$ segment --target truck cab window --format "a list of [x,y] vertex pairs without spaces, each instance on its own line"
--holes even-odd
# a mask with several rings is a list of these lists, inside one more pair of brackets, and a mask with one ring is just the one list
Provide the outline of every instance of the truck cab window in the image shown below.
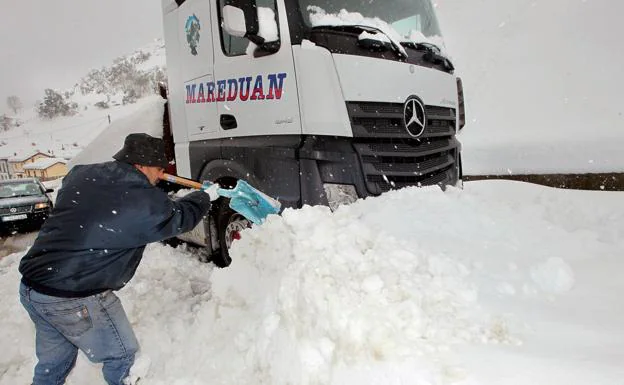
[[[230,56],[235,56],[244,55],[250,43],[249,39],[233,36],[227,33],[221,24],[220,30],[221,36],[222,49],[225,55]],[[256,7],[270,8],[274,12],[277,22],[277,6],[275,0],[255,0]],[[229,5],[229,0],[219,0],[219,11],[221,11],[225,5]],[[262,25],[262,20],[259,21]]]

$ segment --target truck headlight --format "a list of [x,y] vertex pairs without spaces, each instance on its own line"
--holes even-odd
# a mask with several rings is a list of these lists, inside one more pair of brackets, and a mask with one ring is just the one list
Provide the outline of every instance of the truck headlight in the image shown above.
[[328,200],[329,206],[332,211],[336,210],[340,205],[354,203],[358,198],[358,196],[354,185],[324,183],[323,186]]
[[49,204],[45,202],[41,203],[39,203],[35,204],[35,210],[39,209],[43,209],[49,207]]

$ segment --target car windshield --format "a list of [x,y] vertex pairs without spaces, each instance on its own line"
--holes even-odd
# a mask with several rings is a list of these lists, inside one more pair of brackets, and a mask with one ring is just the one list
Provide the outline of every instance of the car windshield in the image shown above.
[[5,198],[21,196],[26,196],[41,195],[43,192],[39,185],[37,183],[30,181],[25,181],[23,182],[16,182],[4,183],[0,184],[0,198]]
[[382,0],[298,0],[305,23],[310,27],[348,25],[367,25],[376,27],[386,32],[390,31],[400,41],[409,41],[441,37],[438,22],[430,0],[398,0],[394,1]]

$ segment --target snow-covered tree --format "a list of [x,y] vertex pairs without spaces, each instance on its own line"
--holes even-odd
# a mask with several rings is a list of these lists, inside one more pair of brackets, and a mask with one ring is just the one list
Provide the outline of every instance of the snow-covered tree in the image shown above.
[[12,110],[14,114],[17,114],[23,107],[23,105],[21,100],[18,96],[13,95],[9,96],[8,95],[6,102],[8,107]]
[[109,67],[93,70],[85,77],[81,79],[76,89],[84,95],[91,93],[110,95],[124,93],[124,104],[134,102],[138,99],[152,93],[156,93],[158,82],[166,81],[166,74],[163,68],[157,67],[145,70],[137,67],[137,64],[143,63],[150,58],[151,54],[140,52],[130,57],[120,57],[114,60],[113,64]]
[[70,116],[75,114],[78,108],[77,104],[71,102],[61,94],[51,89],[46,89],[44,100],[38,105],[38,113],[41,118],[51,119],[60,116]]
[[1,116],[0,117],[0,131],[7,131],[13,127],[13,123],[12,119],[5,114]]
[[130,60],[135,64],[140,64],[145,62],[151,57],[151,53],[147,52],[139,51],[132,56]]

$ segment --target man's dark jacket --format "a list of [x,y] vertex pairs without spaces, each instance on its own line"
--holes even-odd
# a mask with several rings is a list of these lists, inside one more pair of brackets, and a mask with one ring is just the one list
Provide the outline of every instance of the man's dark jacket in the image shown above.
[[19,269],[23,276],[22,281],[35,290],[44,294],[62,297],[84,297],[112,289],[119,289],[129,282],[138,267],[146,244],[166,239],[193,229],[211,207],[208,194],[198,191],[174,201],[163,191],[151,185],[146,176],[130,164],[114,161],[98,164],[74,167],[64,179],[51,215],[44,224],[34,244],[21,261]]

